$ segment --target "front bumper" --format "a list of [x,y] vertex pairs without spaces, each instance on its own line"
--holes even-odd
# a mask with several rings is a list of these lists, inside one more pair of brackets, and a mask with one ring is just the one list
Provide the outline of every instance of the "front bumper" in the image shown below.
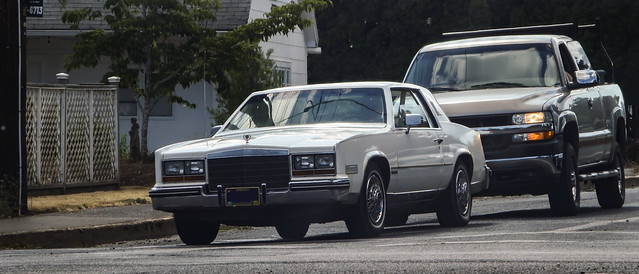
[[[350,181],[346,178],[342,179],[299,181],[290,182],[288,190],[269,190],[264,187],[260,188],[260,195],[262,195],[262,201],[260,205],[253,207],[260,208],[274,206],[332,204],[355,204],[357,199],[357,193],[349,193]],[[220,185],[218,188],[218,192],[208,191],[209,187],[206,183],[198,185],[173,186],[169,187],[155,186],[150,190],[149,195],[151,197],[154,209],[171,212],[187,210],[197,210],[233,208],[235,206],[226,206],[224,195]]]

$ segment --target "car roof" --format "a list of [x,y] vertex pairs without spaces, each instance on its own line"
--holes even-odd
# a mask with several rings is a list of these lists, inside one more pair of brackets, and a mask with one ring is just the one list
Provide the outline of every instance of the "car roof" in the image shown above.
[[302,90],[323,89],[332,89],[355,88],[380,88],[384,89],[389,88],[407,88],[418,89],[423,88],[412,84],[395,82],[372,81],[370,82],[345,82],[335,83],[317,84],[294,86],[287,87],[277,88],[261,91],[255,91],[252,95],[260,94],[273,93],[277,93],[281,92]]
[[521,44],[541,44],[552,43],[553,40],[559,40],[568,41],[572,40],[570,37],[562,35],[506,35],[502,36],[493,36],[462,39],[436,43],[424,46],[419,52],[429,51],[448,50],[446,49],[476,47],[498,45]]

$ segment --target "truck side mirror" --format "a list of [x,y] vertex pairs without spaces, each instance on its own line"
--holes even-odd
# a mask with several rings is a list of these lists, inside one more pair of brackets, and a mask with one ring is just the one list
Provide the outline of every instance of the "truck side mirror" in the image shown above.
[[599,79],[598,75],[596,71],[591,69],[584,69],[586,70],[581,70],[575,71],[575,76],[576,78],[574,82],[568,86],[571,88],[577,88],[591,86],[595,85],[599,83]]

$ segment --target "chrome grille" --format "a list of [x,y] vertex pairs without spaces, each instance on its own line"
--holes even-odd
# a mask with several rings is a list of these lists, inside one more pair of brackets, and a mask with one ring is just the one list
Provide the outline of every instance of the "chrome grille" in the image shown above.
[[209,186],[211,191],[216,191],[217,186],[228,187],[260,186],[264,182],[266,185],[267,189],[283,189],[287,188],[290,181],[290,168],[289,156],[277,155],[279,156],[251,156],[208,159],[207,164]]

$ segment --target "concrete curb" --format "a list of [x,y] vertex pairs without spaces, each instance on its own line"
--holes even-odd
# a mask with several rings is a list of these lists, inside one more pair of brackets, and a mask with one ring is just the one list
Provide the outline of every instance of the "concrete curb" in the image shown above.
[[102,244],[126,241],[159,238],[177,234],[172,216],[163,218],[151,219],[123,223],[75,228],[71,228],[60,230],[49,230],[19,233],[0,235],[0,249],[46,248],[61,248],[90,247]]

